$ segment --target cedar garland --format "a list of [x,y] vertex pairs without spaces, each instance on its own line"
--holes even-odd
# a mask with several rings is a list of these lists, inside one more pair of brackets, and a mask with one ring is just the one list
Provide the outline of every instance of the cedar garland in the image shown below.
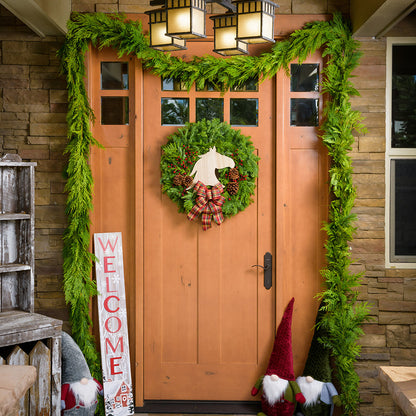
[[338,13],[329,21],[319,21],[306,24],[304,28],[296,31],[286,40],[277,42],[269,53],[264,53],[260,57],[236,56],[229,59],[217,58],[211,56],[195,57],[189,62],[149,48],[147,39],[143,33],[140,22],[127,21],[122,15],[88,14],[76,14],[68,24],[68,33],[65,43],[58,53],[61,59],[61,68],[67,79],[69,108],[67,116],[68,126],[68,145],[66,149],[69,159],[66,171],[68,179],[66,186],[68,197],[66,211],[68,218],[68,226],[64,236],[64,288],[66,302],[70,304],[70,317],[74,338],[80,346],[95,377],[100,378],[100,361],[90,332],[89,301],[96,293],[96,286],[90,279],[93,256],[89,251],[90,235],[90,224],[89,213],[92,207],[92,175],[88,164],[90,147],[99,143],[91,136],[90,123],[94,118],[88,99],[83,80],[85,75],[84,56],[90,42],[100,48],[108,46],[118,49],[120,55],[135,54],[145,67],[161,77],[179,79],[190,88],[194,82],[201,88],[207,80],[223,90],[239,85],[255,75],[263,79],[272,77],[281,69],[288,71],[289,62],[296,59],[300,62],[319,48],[323,48],[323,54],[329,60],[323,71],[322,92],[329,96],[325,103],[322,141],[328,149],[332,162],[330,170],[330,190],[333,195],[330,207],[329,221],[324,227],[328,236],[326,245],[327,267],[322,273],[326,284],[325,290],[319,295],[323,302],[322,309],[324,313],[322,324],[329,334],[321,340],[331,351],[335,364],[335,370],[341,389],[341,398],[346,415],[357,415],[359,402],[358,377],[354,369],[354,363],[361,350],[357,341],[362,332],[361,325],[368,317],[368,307],[366,303],[357,303],[357,290],[361,276],[348,271],[351,263],[348,242],[352,240],[354,216],[351,212],[355,196],[355,190],[352,183],[352,166],[348,153],[354,140],[352,131],[362,129],[360,114],[351,109],[349,97],[358,93],[349,80],[352,70],[360,63],[359,43],[352,38],[349,26]]

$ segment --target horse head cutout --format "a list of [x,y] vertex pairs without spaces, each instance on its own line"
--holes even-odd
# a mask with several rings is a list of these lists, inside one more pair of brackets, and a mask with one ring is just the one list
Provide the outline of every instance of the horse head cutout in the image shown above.
[[195,164],[190,175],[195,175],[191,187],[199,181],[208,186],[214,186],[219,183],[219,181],[215,173],[216,169],[230,168],[234,168],[235,164],[232,158],[226,156],[221,154],[216,151],[215,145],[212,149],[211,147],[208,152],[199,156],[199,160]]

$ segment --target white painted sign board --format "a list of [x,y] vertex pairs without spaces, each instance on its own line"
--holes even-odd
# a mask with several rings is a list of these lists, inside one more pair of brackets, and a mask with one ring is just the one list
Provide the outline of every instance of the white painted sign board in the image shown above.
[[103,380],[105,410],[106,416],[122,416],[134,414],[134,404],[132,388],[128,334],[123,261],[122,236],[120,232],[113,233],[94,233],[94,248],[97,259],[96,264],[96,277],[98,293],[98,304]]

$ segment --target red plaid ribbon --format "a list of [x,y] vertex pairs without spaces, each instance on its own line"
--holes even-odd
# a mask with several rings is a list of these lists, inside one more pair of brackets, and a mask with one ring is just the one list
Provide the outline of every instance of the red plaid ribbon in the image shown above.
[[202,216],[202,223],[204,231],[211,228],[211,217],[219,226],[224,220],[221,207],[226,199],[221,195],[224,191],[223,184],[219,183],[210,189],[200,181],[195,184],[194,190],[197,194],[196,203],[186,217],[191,221],[198,217],[201,212]]

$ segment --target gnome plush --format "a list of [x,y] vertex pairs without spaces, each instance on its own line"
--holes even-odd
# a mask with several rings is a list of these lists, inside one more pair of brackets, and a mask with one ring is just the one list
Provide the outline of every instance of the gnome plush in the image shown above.
[[331,381],[331,376],[330,357],[329,350],[323,346],[319,340],[324,334],[324,329],[319,324],[323,314],[320,309],[317,315],[314,334],[302,377],[297,377],[297,382],[305,398],[305,403],[298,405],[298,411],[295,416],[333,416],[334,405],[338,406],[342,405],[337,391]]
[[294,414],[296,402],[304,403],[305,399],[298,386],[295,380],[293,365],[291,326],[293,310],[294,298],[293,297],[287,306],[277,330],[273,349],[265,375],[260,377],[253,388],[251,393],[254,397],[262,386],[263,392],[261,399],[263,412],[259,412],[259,416],[290,416]]
[[61,415],[69,416],[73,415],[80,416],[90,416],[94,415],[97,404],[97,393],[102,394],[102,386],[97,380],[93,379],[85,359],[82,352],[71,336],[64,332],[62,334],[62,377],[61,400]]

